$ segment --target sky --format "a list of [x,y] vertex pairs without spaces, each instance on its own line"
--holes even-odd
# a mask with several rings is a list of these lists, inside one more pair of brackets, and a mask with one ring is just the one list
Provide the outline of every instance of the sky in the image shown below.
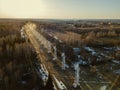
[[39,18],[56,19],[120,19],[120,0],[0,0],[0,18]]

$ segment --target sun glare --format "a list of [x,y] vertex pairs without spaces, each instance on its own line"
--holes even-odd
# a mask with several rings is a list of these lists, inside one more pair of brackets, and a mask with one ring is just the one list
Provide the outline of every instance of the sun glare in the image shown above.
[[45,9],[46,7],[42,0],[4,0],[6,1],[2,0],[1,3],[0,8],[3,13],[7,15],[7,14],[12,16],[15,17],[24,18],[22,17],[26,18],[24,17],[28,18],[32,18],[35,17],[44,16],[45,12]]

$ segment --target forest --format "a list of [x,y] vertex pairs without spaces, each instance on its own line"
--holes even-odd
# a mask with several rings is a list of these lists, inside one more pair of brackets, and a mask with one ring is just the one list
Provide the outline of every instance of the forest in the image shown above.
[[31,41],[27,41],[25,38],[21,38],[20,29],[21,31],[22,24],[23,26],[25,22],[23,21],[6,21],[4,22],[0,22],[0,90],[53,90],[53,88],[51,76],[49,76],[48,80],[46,84],[47,85],[43,85],[43,81],[42,80],[38,75],[35,70],[35,68],[34,66],[36,61],[38,61],[36,52],[35,51],[33,47],[30,42]]

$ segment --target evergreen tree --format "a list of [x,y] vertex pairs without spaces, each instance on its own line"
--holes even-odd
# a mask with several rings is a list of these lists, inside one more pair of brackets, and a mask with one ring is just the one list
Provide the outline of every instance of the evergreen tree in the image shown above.
[[45,90],[54,90],[54,88],[52,87],[54,87],[52,82],[52,78],[50,74],[49,75],[48,80],[45,87]]

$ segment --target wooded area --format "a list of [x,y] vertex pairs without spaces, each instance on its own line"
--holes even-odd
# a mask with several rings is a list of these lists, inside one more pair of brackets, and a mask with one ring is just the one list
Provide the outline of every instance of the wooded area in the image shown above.
[[23,22],[0,22],[0,90],[53,90],[52,81],[51,76],[50,76],[46,85],[45,87],[43,84],[43,83],[42,79],[38,76],[33,65],[34,65],[35,61],[38,61],[37,56],[33,47],[30,42],[26,42],[26,40],[21,38],[20,33],[21,26],[25,23]]

